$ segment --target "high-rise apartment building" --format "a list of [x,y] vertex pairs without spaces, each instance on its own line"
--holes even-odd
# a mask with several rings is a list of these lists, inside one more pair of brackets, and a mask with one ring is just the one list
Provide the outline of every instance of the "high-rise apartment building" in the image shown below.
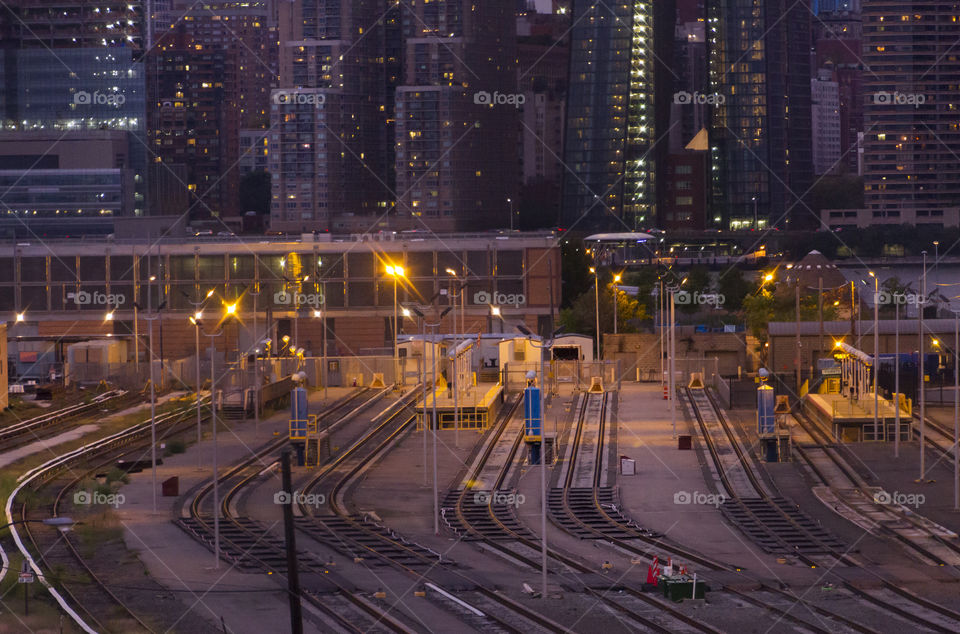
[[837,171],[857,175],[860,171],[862,147],[860,141],[863,131],[863,104],[862,83],[864,62],[862,56],[862,24],[860,14],[847,11],[825,12],[821,10],[814,23],[816,68],[830,70],[838,86],[841,156]]
[[598,3],[588,0],[574,0],[572,4],[572,27],[570,35],[570,79],[568,93],[564,162],[566,166],[562,194],[561,220],[566,227],[616,227],[637,228],[650,223],[656,213],[655,160],[652,154],[655,139],[654,74],[654,34],[653,1],[639,0]]
[[[33,180],[62,183],[61,198],[47,188],[42,200],[27,197],[2,210],[2,216],[57,217],[84,218],[145,214],[144,196],[147,155],[144,137],[145,115],[145,84],[142,51],[144,46],[143,19],[140,1],[90,3],[79,0],[65,0],[54,5],[42,0],[11,0],[0,5],[0,118],[4,132],[0,132],[5,177],[30,174]],[[71,160],[60,164],[57,135],[68,137],[77,152],[89,132],[90,151],[103,142],[103,132],[110,132],[110,152],[88,170],[77,169]],[[112,202],[97,205],[96,194],[101,193]],[[48,152],[41,152],[33,141],[48,143]],[[87,192],[78,199],[65,194],[79,191]],[[102,183],[103,192],[91,191]]]
[[404,5],[401,16],[403,42],[402,81],[396,92],[395,164],[396,168],[397,216],[401,226],[439,230],[466,230],[508,226],[510,200],[515,199],[520,178],[517,148],[520,104],[516,71],[516,2],[509,0],[487,0],[479,3],[466,0],[440,0],[435,2]]
[[960,129],[958,123],[957,89],[960,84],[960,54],[956,50],[960,29],[956,2],[937,1],[918,3],[887,0],[864,0],[862,9],[863,29],[863,57],[866,67],[863,77],[864,107],[864,170],[865,204],[876,218],[898,218],[905,210],[919,222],[943,220],[944,209],[960,207]]
[[269,25],[268,5],[265,1],[241,2],[225,1],[195,6],[176,0],[169,9],[155,12],[154,30],[156,41],[148,56],[150,108],[148,114],[150,145],[153,159],[165,167],[184,166],[192,217],[233,216],[243,211],[238,197],[239,167],[243,151],[240,141],[240,129],[266,129],[269,122],[269,100],[271,84],[276,74],[275,32]]
[[527,12],[517,18],[518,51],[517,84],[524,97],[519,133],[520,167],[521,179],[518,205],[510,206],[525,217],[515,217],[516,226],[533,228],[557,225],[560,196],[560,187],[565,169],[562,162],[569,61],[568,17],[561,14]]
[[775,222],[780,227],[806,226],[818,222],[806,204],[813,178],[811,134],[810,84],[811,12],[806,3],[783,0],[714,0],[708,4],[707,41],[709,52],[711,92],[718,95],[710,135],[711,211],[715,225],[731,229],[761,228]]
[[819,175],[837,172],[841,165],[841,130],[839,84],[834,78],[833,73],[827,69],[820,69],[816,78],[811,80],[812,109],[813,153],[814,173]]
[[319,0],[298,0],[277,2],[277,25],[279,36],[279,77],[270,102],[269,169],[272,175],[271,228],[290,232],[319,230],[364,231],[385,227],[393,204],[388,129],[389,110],[388,91],[387,31],[396,26],[397,5],[385,14],[388,3],[376,0],[362,0],[351,3],[330,3]]

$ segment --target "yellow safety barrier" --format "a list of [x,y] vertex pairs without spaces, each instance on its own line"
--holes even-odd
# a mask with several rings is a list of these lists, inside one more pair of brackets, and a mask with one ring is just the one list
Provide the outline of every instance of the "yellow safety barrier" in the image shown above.
[[603,393],[604,391],[602,381],[602,377],[596,376],[591,377],[591,384],[588,393]]
[[371,388],[384,388],[385,386],[384,377],[384,373],[374,373],[372,381],[370,385]]
[[694,389],[704,389],[703,377],[702,373],[696,372],[691,373],[691,378],[687,388]]

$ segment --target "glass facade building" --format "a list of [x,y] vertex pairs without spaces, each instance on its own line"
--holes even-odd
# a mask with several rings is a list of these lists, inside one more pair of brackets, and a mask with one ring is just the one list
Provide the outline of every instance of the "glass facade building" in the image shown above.
[[577,0],[573,4],[570,56],[570,69],[564,161],[566,168],[563,181],[561,221],[565,226],[586,228],[610,226],[638,228],[652,221],[656,212],[654,178],[656,166],[651,153],[655,136],[653,97],[653,21],[652,2],[645,0],[604,4]]
[[105,2],[96,4],[70,0],[55,5],[39,0],[12,0],[0,9],[0,36],[4,42],[0,54],[0,128],[3,132],[70,133],[116,131],[127,132],[128,147],[122,154],[124,163],[110,168],[133,170],[137,195],[124,198],[133,205],[122,209],[124,215],[139,215],[145,212],[144,200],[147,153],[145,139],[146,81],[142,59],[141,14],[139,2]]
[[817,220],[806,203],[813,180],[810,74],[811,12],[804,2],[790,3],[783,0],[713,0],[708,6],[707,39],[711,93],[716,96],[710,139],[711,214],[713,225],[727,229],[764,228],[772,223],[784,227],[795,221]]

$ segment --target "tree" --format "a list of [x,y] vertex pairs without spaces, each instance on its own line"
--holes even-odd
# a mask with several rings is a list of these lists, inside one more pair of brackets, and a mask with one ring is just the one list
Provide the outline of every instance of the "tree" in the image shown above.
[[724,302],[723,307],[730,311],[739,311],[743,305],[744,299],[754,291],[755,286],[752,282],[745,279],[741,270],[737,268],[733,268],[720,275],[717,281],[717,291],[724,296]]
[[246,174],[241,178],[238,189],[238,195],[243,211],[254,211],[262,215],[270,214],[271,188],[271,176],[269,172],[262,170],[256,170]]
[[[566,331],[592,335],[596,333],[597,296],[592,286],[572,301],[571,305],[560,312],[560,323]],[[617,292],[617,318],[618,332],[623,333],[637,332],[639,323],[649,318],[649,313],[639,299],[622,292]],[[611,279],[604,280],[601,274],[601,285],[599,291],[599,311],[601,332],[613,333],[613,287]]]
[[581,239],[570,238],[563,241],[561,245],[561,262],[562,292],[561,307],[569,308],[586,290],[593,288],[593,276],[589,270],[593,263],[591,257],[586,253],[586,249]]

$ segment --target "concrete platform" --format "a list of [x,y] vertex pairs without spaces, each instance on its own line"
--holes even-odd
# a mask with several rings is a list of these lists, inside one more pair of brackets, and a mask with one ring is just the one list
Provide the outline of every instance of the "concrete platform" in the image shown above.
[[[503,386],[498,383],[489,383],[481,382],[467,390],[462,390],[455,402],[453,393],[448,387],[436,389],[427,393],[426,398],[416,410],[421,417],[425,407],[429,419],[435,403],[440,429],[454,429],[458,418],[460,429],[487,429],[496,417],[503,400]],[[460,409],[460,417],[455,417],[456,407]]]
[[[116,512],[124,529],[124,540],[128,548],[138,556],[154,579],[171,590],[183,602],[184,612],[209,621],[211,625],[206,631],[219,631],[221,616],[229,631],[256,634],[277,630],[278,625],[290,622],[285,591],[270,576],[242,574],[222,560],[216,569],[213,554],[170,521],[178,509],[177,498],[158,497],[158,513],[152,513],[152,472],[148,469],[130,476],[130,482],[120,490],[126,499]],[[218,427],[218,462],[222,469],[248,455],[255,448],[273,440],[274,433],[287,434],[289,412],[281,411],[255,425],[252,420],[245,423],[229,421],[227,430]],[[157,470],[158,483],[172,476],[179,476],[181,494],[211,477],[212,451],[210,424],[205,423],[204,440],[199,446],[191,445],[185,453],[167,456]],[[324,632],[319,621],[310,621],[310,609],[304,606],[305,632]],[[316,412],[321,406],[323,391],[310,393],[309,402],[311,411]],[[348,394],[353,388],[329,388],[328,393],[329,402]],[[203,467],[198,469],[198,458]]]
[[[852,399],[841,394],[807,394],[803,399],[805,413],[832,431],[832,435],[836,440],[844,442],[855,442],[877,440],[885,440],[883,425],[888,427],[886,436],[891,442],[896,418],[896,409],[893,401],[881,397],[877,398],[876,409],[878,421],[878,429],[874,430],[875,399],[871,393],[860,399]],[[910,412],[901,407],[901,440],[910,440]]]
[[[636,460],[636,476],[618,476],[619,495],[626,514],[644,527],[663,533],[667,539],[711,558],[741,567],[751,575],[789,584],[814,580],[807,567],[777,563],[777,558],[763,551],[726,520],[719,508],[718,492],[705,483],[714,481],[710,471],[710,460],[690,412],[677,403],[677,435],[693,435],[694,450],[678,450],[678,440],[673,438],[670,407],[659,384],[641,384],[625,382],[620,393],[618,439],[618,453]],[[708,582],[713,579],[714,572],[696,570]]]

